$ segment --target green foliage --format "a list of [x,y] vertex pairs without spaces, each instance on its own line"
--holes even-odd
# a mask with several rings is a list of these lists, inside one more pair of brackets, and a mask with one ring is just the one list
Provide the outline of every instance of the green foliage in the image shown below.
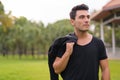
[[60,20],[52,24],[48,24],[47,29],[46,27],[47,31],[45,31],[49,33],[48,36],[51,41],[50,42],[55,40],[55,39],[59,37],[64,36],[69,33],[72,32],[73,32],[73,28],[68,19],[62,19],[64,20]]
[[120,26],[116,28],[115,27],[115,32],[116,36],[115,34],[116,42],[118,44],[116,44],[119,48],[120,46],[119,42],[120,44]]
[[26,24],[27,24],[28,21],[25,17],[21,16],[20,18],[16,19],[15,24],[16,25],[20,25],[22,27]]
[[112,30],[110,26],[104,26],[104,32],[105,42],[111,44],[112,44]]
[[94,22],[93,21],[90,23],[95,25],[95,29],[93,33],[93,35],[100,38],[100,23]]
[[0,25],[2,25],[4,33],[5,32],[7,32],[7,29],[12,26],[13,22],[12,24],[12,18],[9,16],[11,16],[11,12],[10,11],[7,15],[4,11],[4,6],[0,0]]
[[[22,55],[23,54],[33,54],[31,55],[38,54],[45,54],[47,53],[50,46],[55,39],[62,36],[66,36],[65,35],[74,31],[73,27],[70,23],[69,19],[67,19],[59,20],[51,24],[49,24],[46,26],[43,25],[45,24],[40,21],[40,22],[31,21],[26,18],[27,17],[22,16],[18,18],[12,16],[10,11],[8,14],[5,14],[4,11],[4,6],[0,1],[0,43],[0,49],[1,53],[0,54],[18,54]],[[105,26],[105,41],[110,44],[112,42],[110,38],[111,38],[111,29],[107,29],[109,28]],[[100,23],[97,23],[91,22],[92,24],[94,23],[96,25],[95,30],[96,31],[91,32],[94,36],[99,37],[100,37]],[[119,28],[116,28],[116,40],[117,46],[120,46],[120,42],[119,35],[120,35]]]
[[4,7],[1,1],[0,2],[0,15],[3,14],[4,14]]

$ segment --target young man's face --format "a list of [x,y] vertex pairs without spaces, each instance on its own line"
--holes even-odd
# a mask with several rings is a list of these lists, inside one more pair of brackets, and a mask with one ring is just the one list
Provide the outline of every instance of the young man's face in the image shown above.
[[75,20],[72,19],[71,22],[74,27],[76,30],[84,32],[89,30],[90,24],[90,16],[88,11],[86,10],[78,10],[76,13]]

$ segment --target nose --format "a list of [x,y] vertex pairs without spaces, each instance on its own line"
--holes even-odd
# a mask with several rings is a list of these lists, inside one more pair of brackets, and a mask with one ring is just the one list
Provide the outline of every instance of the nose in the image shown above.
[[90,20],[91,19],[86,16],[84,19],[85,21],[85,23],[89,23]]

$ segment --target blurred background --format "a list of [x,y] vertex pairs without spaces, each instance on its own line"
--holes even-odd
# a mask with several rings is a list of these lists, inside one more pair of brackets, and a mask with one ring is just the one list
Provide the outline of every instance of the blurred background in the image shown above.
[[49,72],[47,62],[47,56],[48,50],[53,41],[57,38],[65,35],[71,32],[73,32],[73,28],[70,23],[69,20],[69,13],[72,7],[78,4],[84,3],[88,5],[90,9],[89,9],[91,16],[91,27],[89,32],[95,36],[102,39],[104,41],[106,48],[110,64],[111,74],[111,80],[119,80],[120,78],[119,76],[120,72],[119,68],[120,66],[120,30],[119,32],[120,26],[120,1],[118,0],[69,0],[71,1],[63,0],[12,0],[14,1],[8,0],[0,0],[0,80],[49,80]]

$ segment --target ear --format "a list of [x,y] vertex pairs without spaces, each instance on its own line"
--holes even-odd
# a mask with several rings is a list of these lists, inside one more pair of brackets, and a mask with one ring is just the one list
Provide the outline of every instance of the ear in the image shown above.
[[70,19],[70,23],[74,26],[74,19]]

